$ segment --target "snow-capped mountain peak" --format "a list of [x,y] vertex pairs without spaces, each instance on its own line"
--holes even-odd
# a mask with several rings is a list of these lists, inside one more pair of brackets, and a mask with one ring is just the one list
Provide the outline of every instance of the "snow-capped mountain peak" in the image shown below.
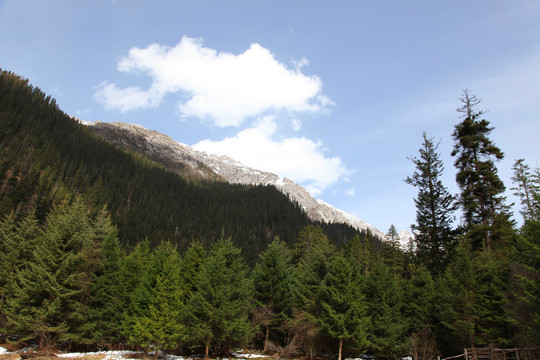
[[90,127],[99,135],[109,142],[122,145],[142,152],[151,158],[174,168],[181,168],[193,175],[212,180],[222,180],[231,183],[258,185],[273,185],[299,204],[310,219],[327,223],[345,223],[359,230],[368,230],[381,239],[385,239],[385,234],[375,227],[354,216],[332,206],[321,200],[314,199],[307,190],[289,179],[280,177],[275,174],[258,170],[247,166],[227,156],[211,154],[195,150],[189,146],[176,141],[169,137],[156,131],[147,129],[140,125],[117,122],[115,123],[89,122],[77,119],[81,123]]

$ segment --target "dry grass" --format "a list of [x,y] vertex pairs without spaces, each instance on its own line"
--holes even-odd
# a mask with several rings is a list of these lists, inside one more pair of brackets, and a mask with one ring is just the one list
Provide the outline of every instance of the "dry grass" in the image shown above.
[[0,354],[0,360],[20,360],[21,358],[19,354],[14,353],[10,353],[8,354]]

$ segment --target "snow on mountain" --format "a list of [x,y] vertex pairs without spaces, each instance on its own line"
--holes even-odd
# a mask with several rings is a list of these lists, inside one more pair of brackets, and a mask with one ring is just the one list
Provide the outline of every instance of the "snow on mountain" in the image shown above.
[[346,223],[359,230],[369,230],[375,235],[384,240],[385,234],[375,227],[354,216],[332,206],[321,200],[314,199],[304,188],[289,179],[280,177],[275,174],[254,169],[226,156],[220,156],[194,150],[190,146],[178,142],[167,136],[156,131],[147,129],[140,125],[117,122],[113,123],[89,122],[76,119],[81,123],[91,127],[99,135],[109,142],[122,145],[135,150],[141,151],[151,158],[174,168],[178,168],[205,179],[226,181],[230,183],[257,185],[273,185],[299,204],[311,220],[329,223]]

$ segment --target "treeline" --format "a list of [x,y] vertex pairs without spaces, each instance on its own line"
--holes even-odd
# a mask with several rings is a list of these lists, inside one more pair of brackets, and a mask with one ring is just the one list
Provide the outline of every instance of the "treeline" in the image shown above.
[[[0,215],[14,214],[22,217],[34,208],[38,222],[43,222],[53,205],[58,204],[67,196],[81,196],[94,216],[104,205],[110,213],[121,243],[132,246],[146,239],[154,246],[166,240],[184,249],[196,238],[206,245],[215,241],[223,231],[233,237],[235,243],[253,260],[276,235],[290,245],[296,240],[299,231],[311,222],[301,208],[274,187],[237,185],[220,182],[205,182],[186,174],[182,176],[135,152],[123,151],[104,141],[87,128],[62,112],[51,97],[11,72],[1,71],[0,76]],[[344,242],[357,231],[340,224],[324,225],[335,241]]]
[[130,348],[153,352],[163,350],[172,353],[223,356],[234,350],[251,347],[282,358],[305,355],[309,358],[329,353],[354,355],[369,354],[386,360],[409,354],[416,359],[432,359],[438,354],[454,354],[469,346],[508,346],[538,344],[538,303],[539,219],[529,221],[515,237],[508,256],[492,251],[475,252],[463,241],[456,245],[452,259],[443,272],[433,273],[420,264],[415,252],[403,251],[392,226],[388,234],[390,240],[379,250],[358,235],[339,248],[317,226],[308,225],[301,231],[294,248],[275,238],[262,253],[251,271],[240,250],[223,234],[210,248],[195,240],[184,253],[167,241],[152,249],[146,240],[126,251],[120,244],[117,231],[104,209],[93,217],[79,198],[56,205],[41,227],[33,212],[18,221],[12,214],[0,221],[0,332],[10,336],[11,341],[30,343],[35,342],[44,350],[66,349],[77,350]]

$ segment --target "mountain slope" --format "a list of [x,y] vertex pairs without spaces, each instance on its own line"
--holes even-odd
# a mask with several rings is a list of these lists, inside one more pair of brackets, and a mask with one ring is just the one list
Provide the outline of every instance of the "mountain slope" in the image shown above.
[[[51,208],[65,200],[80,196],[87,206],[89,212],[95,214],[105,206],[119,232],[119,239],[129,247],[147,238],[153,246],[163,241],[170,241],[183,249],[195,238],[208,245],[223,235],[229,236],[248,258],[254,261],[275,235],[290,245],[294,244],[302,228],[309,224],[318,224],[311,220],[296,202],[291,202],[289,197],[272,186],[259,186],[229,183],[211,168],[196,158],[184,163],[154,159],[158,155],[168,154],[151,148],[159,148],[159,143],[137,142],[129,130],[123,138],[127,146],[113,145],[97,135],[92,128],[81,124],[60,110],[52,98],[11,72],[0,71],[0,218],[12,212],[18,217],[34,210],[39,221],[44,221]],[[320,224],[329,237],[336,242],[345,242],[359,232],[349,226],[340,224]],[[154,154],[154,158],[144,155],[140,148],[141,144],[149,147],[145,152]]]
[[287,178],[282,178],[274,174],[250,168],[228,157],[214,155],[194,150],[187,145],[175,141],[170,137],[153,130],[147,129],[139,125],[122,123],[82,122],[92,128],[95,132],[111,143],[123,146],[146,155],[152,159],[174,170],[178,169],[193,176],[209,180],[226,181],[232,184],[267,185],[273,185],[300,205],[311,220],[324,223],[340,223],[349,225],[360,231],[368,231],[382,239],[385,238],[385,234],[375,227],[355,217],[320,200],[315,199],[302,187]]

